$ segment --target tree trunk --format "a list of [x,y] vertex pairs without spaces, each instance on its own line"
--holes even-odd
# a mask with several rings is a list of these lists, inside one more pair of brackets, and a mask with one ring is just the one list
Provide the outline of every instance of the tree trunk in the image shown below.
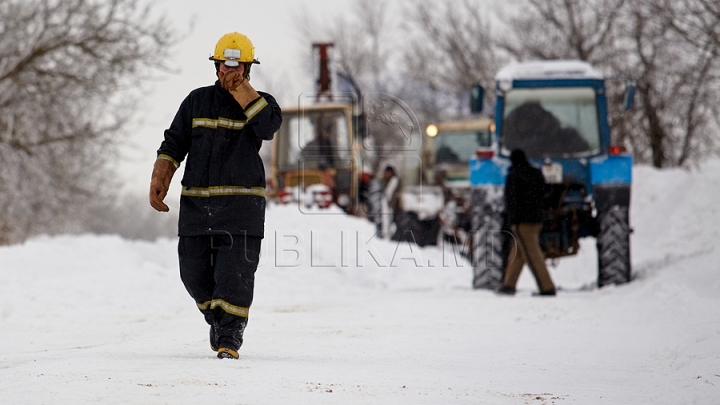
[[652,165],[658,168],[662,168],[666,162],[666,159],[664,147],[665,140],[667,135],[663,128],[658,114],[658,110],[653,104],[649,89],[644,91],[643,92],[643,106],[648,126],[648,138],[649,136],[652,155]]

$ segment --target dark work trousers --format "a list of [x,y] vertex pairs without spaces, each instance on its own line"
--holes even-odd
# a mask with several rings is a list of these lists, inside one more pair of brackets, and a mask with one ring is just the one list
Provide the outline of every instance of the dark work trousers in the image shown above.
[[225,234],[185,237],[180,237],[178,249],[181,279],[190,295],[194,300],[210,326],[214,329],[219,346],[238,350],[242,344],[244,330],[247,323],[249,309],[253,299],[254,277],[259,261],[261,237]]
[[554,291],[555,287],[545,264],[545,257],[540,247],[538,238],[543,224],[520,223],[522,224],[512,225],[511,228],[514,238],[514,242],[510,254],[503,283],[504,286],[511,287],[515,287],[523,267],[526,262],[536,280],[540,292],[545,292]]

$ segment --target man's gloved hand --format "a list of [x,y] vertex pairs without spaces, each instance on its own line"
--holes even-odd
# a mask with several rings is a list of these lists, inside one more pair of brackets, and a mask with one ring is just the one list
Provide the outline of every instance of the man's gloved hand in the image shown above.
[[231,92],[236,91],[241,84],[246,80],[239,72],[235,71],[231,71],[227,73],[220,71],[218,74],[221,86],[225,89]]
[[159,158],[155,162],[151,180],[149,197],[150,205],[156,210],[162,212],[168,212],[169,208],[163,201],[167,194],[172,177],[176,169],[175,165],[170,160]]
[[260,97],[259,93],[251,86],[248,80],[237,71],[232,71],[225,73],[218,71],[218,77],[222,87],[228,90],[242,108],[245,109],[250,102]]

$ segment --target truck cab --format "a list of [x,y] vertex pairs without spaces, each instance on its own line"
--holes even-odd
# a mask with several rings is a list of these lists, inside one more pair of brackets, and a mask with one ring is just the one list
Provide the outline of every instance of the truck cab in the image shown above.
[[475,157],[478,150],[488,150],[492,147],[494,122],[488,118],[471,118],[462,120],[442,122],[428,125],[426,129],[426,136],[423,142],[423,177],[427,185],[441,188],[443,197],[442,208],[437,216],[442,234],[443,239],[456,243],[465,248],[467,243],[470,227],[471,208],[470,203],[470,183],[469,162]]
[[353,214],[358,208],[358,162],[362,162],[356,143],[355,120],[352,103],[323,103],[299,108],[287,108],[283,110],[283,123],[274,140],[271,166],[273,183],[278,188],[277,199],[280,202],[299,201],[302,206],[318,205],[325,208],[333,203]]
[[479,149],[492,147],[492,135],[493,121],[487,118],[476,118],[464,120],[444,122],[436,124],[430,124],[426,129],[427,136],[423,145],[423,164],[428,184],[441,184],[451,189],[468,190],[470,185],[468,164]]

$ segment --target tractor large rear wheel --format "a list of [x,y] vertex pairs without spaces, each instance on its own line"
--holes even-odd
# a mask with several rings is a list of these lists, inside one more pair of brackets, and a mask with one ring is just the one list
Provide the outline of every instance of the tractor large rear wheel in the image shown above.
[[614,206],[609,208],[606,212],[599,213],[599,232],[597,238],[598,264],[598,286],[601,287],[612,284],[623,284],[631,281],[630,240],[629,211],[628,207]]

